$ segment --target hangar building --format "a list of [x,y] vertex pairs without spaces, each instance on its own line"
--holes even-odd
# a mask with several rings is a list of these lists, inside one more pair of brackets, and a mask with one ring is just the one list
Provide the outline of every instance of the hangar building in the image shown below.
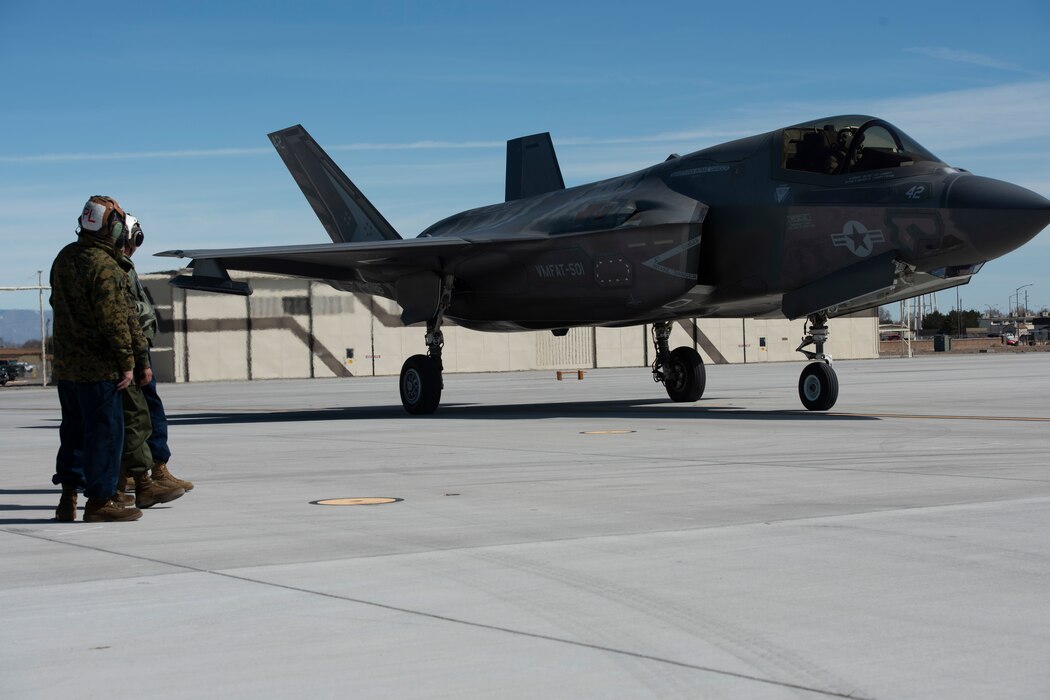
[[[403,361],[413,354],[425,353],[425,323],[407,327],[400,322],[398,305],[390,300],[338,291],[321,282],[258,274],[233,274],[235,280],[249,282],[254,294],[246,297],[177,289],[167,283],[175,272],[143,274],[141,280],[155,302],[161,324],[153,354],[153,367],[158,380],[175,382],[258,379],[399,375]],[[556,370],[649,366],[654,356],[649,325],[624,328],[578,328],[559,338],[547,331],[509,333],[473,332],[448,321],[442,327],[445,339],[443,361],[446,372],[484,372],[547,369]],[[708,364],[802,360],[795,350],[803,335],[804,320],[734,319],[688,319],[676,323],[670,346],[693,345]],[[825,349],[836,359],[877,358],[879,338],[876,310],[830,320],[831,337]]]

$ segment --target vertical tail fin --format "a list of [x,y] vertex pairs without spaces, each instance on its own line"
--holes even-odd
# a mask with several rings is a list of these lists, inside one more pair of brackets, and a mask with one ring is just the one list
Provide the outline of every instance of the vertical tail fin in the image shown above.
[[565,189],[564,182],[549,132],[508,140],[507,145],[506,178],[506,201],[521,199],[548,192]]
[[267,135],[329,235],[334,242],[362,242],[401,239],[399,234],[313,139],[300,124]]

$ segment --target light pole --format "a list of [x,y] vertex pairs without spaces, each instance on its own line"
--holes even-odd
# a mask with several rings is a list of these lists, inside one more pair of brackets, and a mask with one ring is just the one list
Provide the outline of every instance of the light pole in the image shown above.
[[[1013,291],[1013,299],[1015,304],[1019,306],[1021,305],[1021,291],[1027,287],[1031,287],[1032,284],[1023,284]],[[1025,313],[1029,312],[1026,308]]]
[[43,387],[47,387],[46,337],[44,326],[43,291],[51,288],[42,284],[42,270],[38,270],[38,285],[34,286],[8,286],[0,287],[0,291],[18,291],[39,290],[39,296],[41,327],[41,363]]
[[[1033,282],[1028,284],[1022,285],[1015,289],[1015,305],[1019,307],[1019,291],[1027,287],[1033,286]],[[1015,323],[1015,335],[1019,343],[1021,334],[1020,329],[1020,318]],[[1025,317],[1027,313],[1027,307],[1024,310]]]

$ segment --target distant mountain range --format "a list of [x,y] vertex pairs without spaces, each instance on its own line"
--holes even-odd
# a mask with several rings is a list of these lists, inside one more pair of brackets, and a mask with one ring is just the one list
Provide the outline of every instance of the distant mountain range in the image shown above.
[[[38,311],[30,310],[6,310],[0,309],[0,346],[17,347],[30,340],[40,340],[40,317]],[[51,328],[52,313],[50,309],[45,309],[45,321],[48,333]]]

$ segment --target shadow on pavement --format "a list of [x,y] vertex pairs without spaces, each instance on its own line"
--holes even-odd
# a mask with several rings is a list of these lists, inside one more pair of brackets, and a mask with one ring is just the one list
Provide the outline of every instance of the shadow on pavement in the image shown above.
[[236,411],[168,414],[169,424],[180,425],[236,424],[361,420],[383,418],[446,420],[538,420],[562,418],[617,417],[668,421],[725,419],[762,421],[777,420],[871,421],[879,418],[853,415],[782,410],[761,411],[728,407],[673,404],[661,399],[589,402],[549,403],[526,405],[443,404],[431,416],[408,416],[400,405],[284,410],[257,412]]

